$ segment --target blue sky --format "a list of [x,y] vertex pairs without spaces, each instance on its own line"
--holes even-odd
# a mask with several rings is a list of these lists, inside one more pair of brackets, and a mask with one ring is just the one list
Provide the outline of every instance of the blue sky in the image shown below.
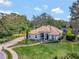
[[10,13],[13,12],[25,15],[29,18],[27,19],[31,19],[33,15],[39,15],[44,12],[48,13],[49,14],[53,17],[57,19],[61,19],[69,21],[68,20],[69,16],[70,18],[69,13],[70,15],[69,10],[69,5],[70,7],[75,0],[0,0],[0,12],[6,13]]

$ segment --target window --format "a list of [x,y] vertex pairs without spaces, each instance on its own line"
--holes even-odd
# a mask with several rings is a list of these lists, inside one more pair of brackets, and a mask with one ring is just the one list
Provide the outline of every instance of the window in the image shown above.
[[29,39],[31,37],[29,34]]
[[37,38],[37,35],[35,35],[35,38]]
[[50,39],[49,38],[49,35],[47,33],[46,35],[46,40]]
[[41,33],[40,35],[41,39],[44,39],[44,33]]
[[52,39],[54,39],[54,35],[52,35]]

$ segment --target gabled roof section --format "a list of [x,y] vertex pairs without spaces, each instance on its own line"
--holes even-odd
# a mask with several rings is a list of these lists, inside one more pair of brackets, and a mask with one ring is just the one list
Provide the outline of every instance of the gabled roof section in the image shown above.
[[33,30],[29,33],[34,34],[45,33],[43,32],[49,33],[53,35],[58,35],[63,32],[59,29],[53,26],[48,25],[46,26],[42,26],[38,28]]

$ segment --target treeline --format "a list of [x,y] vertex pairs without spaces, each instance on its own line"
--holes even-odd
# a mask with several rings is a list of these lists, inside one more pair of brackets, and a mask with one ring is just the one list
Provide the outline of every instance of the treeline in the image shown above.
[[0,16],[1,14],[0,25],[0,38],[12,35],[13,34],[25,32],[25,30],[30,23],[27,19],[26,16],[22,15],[20,15],[13,13],[9,14],[5,14],[1,13]]
[[46,13],[44,13],[38,16],[33,16],[33,20],[31,22],[33,26],[33,28],[35,28],[39,27],[43,25],[50,25],[55,26],[59,28],[63,28],[61,27],[69,25],[67,24],[69,23],[65,21],[60,19],[61,20],[57,20],[55,19],[51,16]]

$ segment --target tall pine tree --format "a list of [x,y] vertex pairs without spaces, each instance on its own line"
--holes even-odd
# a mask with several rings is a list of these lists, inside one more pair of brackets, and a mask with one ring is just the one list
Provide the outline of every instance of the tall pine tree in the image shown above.
[[78,1],[74,2],[70,8],[71,21],[70,23],[73,28],[77,30],[79,30],[79,0],[76,0]]

